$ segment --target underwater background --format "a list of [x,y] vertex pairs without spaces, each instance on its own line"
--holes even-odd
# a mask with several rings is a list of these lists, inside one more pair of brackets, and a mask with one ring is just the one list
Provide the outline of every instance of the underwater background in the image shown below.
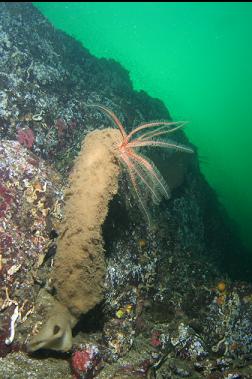
[[252,251],[252,236],[250,231],[252,219],[251,175],[252,93],[252,3],[239,2],[215,3],[128,3],[93,3],[89,2],[77,3],[56,3],[33,3],[53,24],[78,40],[97,57],[113,58],[121,63],[129,71],[135,90],[146,90],[150,95],[162,99],[175,120],[188,120],[189,124],[186,129],[186,133],[198,149],[201,160],[201,168],[207,179],[217,192],[220,200],[237,224],[242,238],[247,247]]
[[[62,22],[69,23],[69,31],[61,31],[31,2],[0,2],[0,346],[0,379],[93,379],[179,379],[183,377],[198,379],[252,379],[252,254],[248,254],[239,237],[249,246],[250,204],[249,140],[250,102],[249,50],[249,4],[162,4],[62,3],[55,5],[42,3]],[[170,120],[170,115],[176,120],[189,120],[186,130],[163,129],[162,120]],[[172,132],[171,141],[154,140],[167,132]],[[229,215],[239,224],[240,236],[235,226]],[[147,150],[147,145],[161,148]],[[147,123],[159,119],[158,123]]]

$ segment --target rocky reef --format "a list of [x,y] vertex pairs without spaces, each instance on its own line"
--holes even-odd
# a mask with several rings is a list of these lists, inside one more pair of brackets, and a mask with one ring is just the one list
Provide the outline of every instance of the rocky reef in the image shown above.
[[[118,194],[111,201],[107,217],[102,226],[105,253],[103,301],[81,317],[73,331],[73,347],[66,353],[57,353],[44,349],[32,354],[26,351],[27,341],[37,333],[52,303],[55,292],[54,268],[57,263],[57,238],[62,224],[65,187],[84,138],[90,132],[111,126],[109,120],[95,108],[86,108],[87,103],[101,104],[114,111],[129,132],[136,125],[144,121],[171,118],[162,101],[150,98],[145,92],[134,92],[128,72],[115,61],[95,58],[78,42],[52,26],[31,3],[2,3],[0,5],[0,233],[0,378],[73,378],[123,379],[138,378],[176,379],[181,377],[235,379],[252,377],[252,301],[251,264],[233,226],[213,191],[200,172],[196,148],[193,156],[174,151],[153,152],[148,156],[156,163],[171,189],[171,198],[151,210],[153,221],[151,229],[144,221],[124,176],[120,178]],[[180,129],[172,138],[179,143],[189,145],[186,137]],[[75,290],[80,299],[84,290],[82,281]]]

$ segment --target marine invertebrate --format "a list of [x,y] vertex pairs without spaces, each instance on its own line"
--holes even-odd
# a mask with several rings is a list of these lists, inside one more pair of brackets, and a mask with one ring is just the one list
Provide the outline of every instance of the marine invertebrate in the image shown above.
[[120,135],[118,130],[108,128],[101,131],[95,131],[88,134],[83,142],[81,151],[75,162],[74,167],[69,179],[69,186],[65,193],[65,200],[64,219],[61,225],[57,246],[54,270],[52,275],[53,283],[56,291],[55,302],[50,312],[47,320],[37,335],[33,336],[28,346],[29,351],[33,351],[43,348],[66,351],[71,348],[72,340],[71,329],[75,324],[82,313],[86,313],[103,299],[103,290],[106,265],[103,249],[102,226],[107,215],[109,202],[117,191],[118,187],[119,166],[114,151]]
[[226,285],[225,281],[221,281],[217,283],[216,289],[220,292],[222,292],[222,293],[226,291],[227,285]]
[[138,245],[141,250],[145,249],[147,245],[147,241],[145,239],[141,239],[138,241]]
[[25,128],[27,129],[19,129],[17,134],[17,138],[20,144],[21,144],[30,149],[33,145],[35,138],[33,130],[29,128]]
[[[65,215],[58,240],[54,271],[52,276],[54,286],[56,290],[56,304],[53,309],[50,316],[38,335],[34,336],[29,344],[28,349],[32,351],[45,347],[57,350],[68,350],[71,346],[71,329],[75,324],[82,313],[86,313],[103,299],[103,289],[106,264],[103,252],[102,226],[108,212],[109,202],[118,191],[118,179],[120,170],[119,161],[124,163],[139,201],[148,217],[148,211],[141,196],[141,186],[148,190],[157,203],[162,196],[168,197],[168,189],[162,176],[152,162],[142,155],[136,152],[136,148],[148,146],[175,148],[184,151],[191,152],[191,149],[171,142],[154,140],[154,138],[182,128],[183,123],[172,123],[165,121],[161,121],[140,125],[127,135],[123,126],[114,113],[105,107],[96,105],[108,115],[119,129],[109,128],[92,132],[87,135],[77,158],[69,180],[69,188],[65,194]],[[135,137],[140,131],[145,131],[139,136]]]
[[154,202],[158,204],[162,197],[166,198],[170,198],[169,189],[167,184],[159,171],[152,161],[148,159],[145,155],[139,153],[138,149],[146,147],[158,147],[172,149],[193,154],[193,150],[189,147],[179,144],[169,140],[161,140],[157,138],[174,132],[182,128],[186,122],[155,121],[144,123],[136,127],[128,135],[126,132],[124,127],[116,115],[112,111],[105,107],[100,105],[87,105],[89,106],[96,107],[104,112],[113,122],[120,132],[121,136],[121,140],[116,147],[117,149],[120,160],[123,164],[129,176],[133,188],[140,205],[150,225],[150,218],[147,205],[146,204],[146,195],[149,194]]
[[71,360],[71,365],[74,375],[74,379],[89,378],[93,378],[99,372],[102,367],[102,356],[99,350],[98,346],[91,344],[87,344],[85,345],[81,345],[79,349],[74,351]]

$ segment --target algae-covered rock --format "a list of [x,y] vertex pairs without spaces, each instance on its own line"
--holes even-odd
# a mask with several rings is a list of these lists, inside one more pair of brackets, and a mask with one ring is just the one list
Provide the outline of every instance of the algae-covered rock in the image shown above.
[[72,376],[69,364],[65,361],[60,360],[55,358],[39,359],[31,358],[24,353],[13,353],[4,358],[0,358],[0,378],[3,379],[42,379],[46,378],[65,379],[72,379]]
[[62,177],[40,158],[36,156],[16,141],[0,141],[0,148],[0,264],[0,320],[1,324],[0,341],[0,356],[5,354],[10,349],[15,336],[16,325],[22,323],[33,313],[35,301],[40,287],[35,286],[37,273],[44,260],[46,252],[53,243],[51,233],[57,229],[61,218],[62,190]]

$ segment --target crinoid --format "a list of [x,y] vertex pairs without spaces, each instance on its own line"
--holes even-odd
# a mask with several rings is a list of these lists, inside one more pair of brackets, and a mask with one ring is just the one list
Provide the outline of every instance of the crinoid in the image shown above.
[[131,183],[140,205],[150,224],[150,217],[146,200],[149,194],[154,202],[154,203],[158,204],[163,197],[167,199],[170,197],[168,186],[163,177],[153,162],[141,153],[138,152],[139,148],[150,147],[157,147],[166,148],[188,153],[193,153],[193,150],[189,147],[178,144],[170,140],[160,140],[159,138],[176,131],[182,128],[186,124],[183,122],[155,121],[141,124],[135,128],[128,134],[126,132],[121,122],[113,112],[102,105],[95,104],[93,105],[88,105],[99,109],[105,113],[113,122],[115,126],[119,128],[122,138],[117,147],[120,160],[123,164],[130,178]]

